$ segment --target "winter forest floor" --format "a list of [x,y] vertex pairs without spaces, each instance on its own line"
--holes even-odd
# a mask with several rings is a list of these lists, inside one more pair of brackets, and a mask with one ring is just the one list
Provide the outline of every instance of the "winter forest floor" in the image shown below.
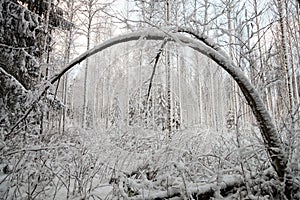
[[256,129],[221,131],[214,131],[197,127],[173,132],[170,139],[166,132],[149,130],[138,128],[115,128],[105,131],[100,128],[85,130],[74,127],[69,127],[64,135],[50,134],[43,140],[49,140],[47,147],[43,147],[38,144],[31,144],[18,151],[7,153],[7,157],[15,161],[10,163],[6,173],[2,172],[0,179],[0,192],[3,199],[123,199],[256,199],[277,199],[278,195],[274,188],[281,187],[273,170],[270,166],[263,144]]

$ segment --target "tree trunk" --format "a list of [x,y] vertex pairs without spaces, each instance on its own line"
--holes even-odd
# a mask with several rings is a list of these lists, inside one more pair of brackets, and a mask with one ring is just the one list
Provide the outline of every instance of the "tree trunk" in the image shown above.
[[292,88],[292,84],[290,74],[290,62],[288,54],[288,50],[287,45],[288,47],[287,40],[287,30],[284,21],[284,11],[283,4],[282,0],[277,0],[279,17],[280,32],[281,36],[282,60],[283,66],[284,64],[285,75],[286,81],[285,79],[286,86],[287,92],[288,90],[289,108],[289,112],[293,113],[294,111],[294,101]]
[[[167,107],[166,124],[166,128],[168,131],[168,137],[171,138],[172,126],[172,107],[171,102],[172,104],[171,89],[171,74],[170,53],[168,48],[168,45],[166,45],[166,53],[165,51],[166,57],[166,89],[167,95],[166,93],[167,101]],[[166,0],[166,22],[168,26],[170,18],[169,7],[169,0]]]

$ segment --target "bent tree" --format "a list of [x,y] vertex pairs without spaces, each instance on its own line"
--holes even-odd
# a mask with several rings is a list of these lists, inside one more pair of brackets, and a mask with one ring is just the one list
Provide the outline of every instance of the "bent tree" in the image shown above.
[[259,93],[246,75],[240,70],[239,66],[237,66],[231,61],[229,57],[219,46],[206,36],[202,34],[198,34],[190,30],[184,28],[171,32],[167,32],[154,29],[137,32],[127,34],[113,38],[87,51],[76,58],[67,65],[62,71],[51,78],[50,81],[52,84],[59,80],[67,71],[71,69],[77,64],[89,57],[107,48],[121,43],[143,39],[146,40],[160,40],[170,42],[176,42],[184,46],[187,46],[211,59],[227,72],[235,80],[252,110],[253,113],[258,123],[265,147],[268,153],[271,164],[275,170],[281,182],[285,184],[285,195],[289,198],[291,194],[290,181],[287,177],[287,164],[288,160],[277,130],[276,130],[275,125],[271,116],[267,110]]

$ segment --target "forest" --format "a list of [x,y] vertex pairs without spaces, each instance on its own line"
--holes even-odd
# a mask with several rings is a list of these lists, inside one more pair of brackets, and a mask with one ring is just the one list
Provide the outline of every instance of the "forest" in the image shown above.
[[68,0],[0,0],[0,200],[115,200],[119,199],[134,200],[210,200],[214,199],[281,200],[300,199],[300,0]]

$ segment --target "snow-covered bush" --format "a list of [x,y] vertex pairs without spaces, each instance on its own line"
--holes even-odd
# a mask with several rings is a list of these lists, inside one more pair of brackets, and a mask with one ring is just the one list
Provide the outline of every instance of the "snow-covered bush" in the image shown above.
[[86,199],[98,195],[94,192],[101,186],[102,174],[101,172],[105,170],[105,165],[100,159],[89,150],[81,136],[73,132],[71,132],[63,135],[51,132],[47,135],[30,135],[26,133],[26,140],[19,140],[15,139],[9,143],[19,144],[14,149],[10,148],[9,144],[5,144],[1,149],[0,154],[1,158],[0,195],[3,199],[74,199],[75,197]]

